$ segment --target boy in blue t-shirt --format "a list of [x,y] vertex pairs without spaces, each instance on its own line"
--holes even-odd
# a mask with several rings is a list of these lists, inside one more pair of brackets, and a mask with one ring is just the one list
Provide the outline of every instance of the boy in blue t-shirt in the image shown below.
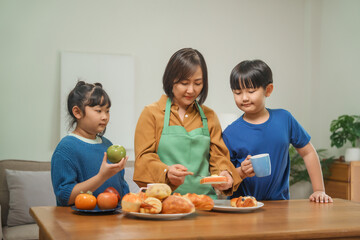
[[[290,157],[289,156],[289,144],[293,145],[304,160],[308,172],[312,183],[313,193],[309,198],[310,201],[319,202],[333,202],[332,198],[326,194],[323,181],[322,172],[318,156],[314,148],[310,142],[310,136],[287,110],[279,109],[269,109],[265,107],[265,98],[270,96],[273,90],[273,85],[272,72],[268,65],[260,60],[254,60],[252,61],[244,61],[240,63],[232,70],[230,78],[230,83],[234,96],[235,104],[245,113],[225,129],[223,133],[223,139],[229,150],[232,163],[234,164],[240,176],[243,180],[238,189],[231,198],[250,195],[259,200],[286,200],[290,198],[289,193]],[[256,177],[250,159],[251,155],[263,154],[261,153],[269,153],[271,161],[271,175],[266,177]]]

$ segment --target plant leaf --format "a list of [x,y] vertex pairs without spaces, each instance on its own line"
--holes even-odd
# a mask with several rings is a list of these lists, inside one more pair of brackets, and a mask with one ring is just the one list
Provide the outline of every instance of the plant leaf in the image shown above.
[[355,147],[357,142],[360,138],[360,115],[341,115],[336,119],[332,121],[331,120],[330,129],[331,134],[330,138],[331,142],[331,147],[336,146],[337,148],[341,148],[348,141],[353,145],[351,146]]

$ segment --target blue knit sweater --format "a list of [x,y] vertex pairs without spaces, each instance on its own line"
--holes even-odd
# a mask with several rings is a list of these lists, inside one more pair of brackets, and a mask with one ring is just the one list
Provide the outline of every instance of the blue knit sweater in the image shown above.
[[[74,186],[79,183],[85,181],[94,176],[98,173],[101,165],[104,153],[112,143],[104,137],[102,137],[102,143],[94,144],[85,142],[73,136],[66,136],[60,141],[53,154],[51,161],[51,174],[53,187],[58,206],[68,206],[68,201]],[[124,178],[125,170],[122,171],[111,177],[93,193],[96,196],[110,186],[114,187],[120,194],[122,196],[129,192],[129,188]],[[89,189],[83,189],[84,193]]]

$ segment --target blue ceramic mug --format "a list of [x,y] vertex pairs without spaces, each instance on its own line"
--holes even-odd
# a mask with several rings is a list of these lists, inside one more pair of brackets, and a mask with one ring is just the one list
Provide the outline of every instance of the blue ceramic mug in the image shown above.
[[271,164],[269,154],[265,153],[266,154],[261,154],[252,156],[250,159],[251,162],[256,176],[259,177],[265,177],[271,175]]

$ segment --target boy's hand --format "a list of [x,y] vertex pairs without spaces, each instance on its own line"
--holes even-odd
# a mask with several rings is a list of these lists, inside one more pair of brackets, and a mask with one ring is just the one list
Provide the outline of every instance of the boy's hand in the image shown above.
[[314,192],[314,193],[310,195],[309,200],[314,202],[325,203],[332,203],[333,201],[331,197],[327,195],[324,191],[318,191]]
[[117,163],[113,163],[109,164],[107,161],[107,154],[105,151],[102,163],[99,171],[99,175],[103,176],[105,180],[113,176],[125,168],[125,165],[128,159],[128,156],[127,156]]
[[247,177],[251,177],[255,176],[255,174],[251,161],[250,162],[251,155],[248,155],[244,161],[242,162],[240,167],[236,168],[239,173],[240,177],[243,179],[245,179]]

